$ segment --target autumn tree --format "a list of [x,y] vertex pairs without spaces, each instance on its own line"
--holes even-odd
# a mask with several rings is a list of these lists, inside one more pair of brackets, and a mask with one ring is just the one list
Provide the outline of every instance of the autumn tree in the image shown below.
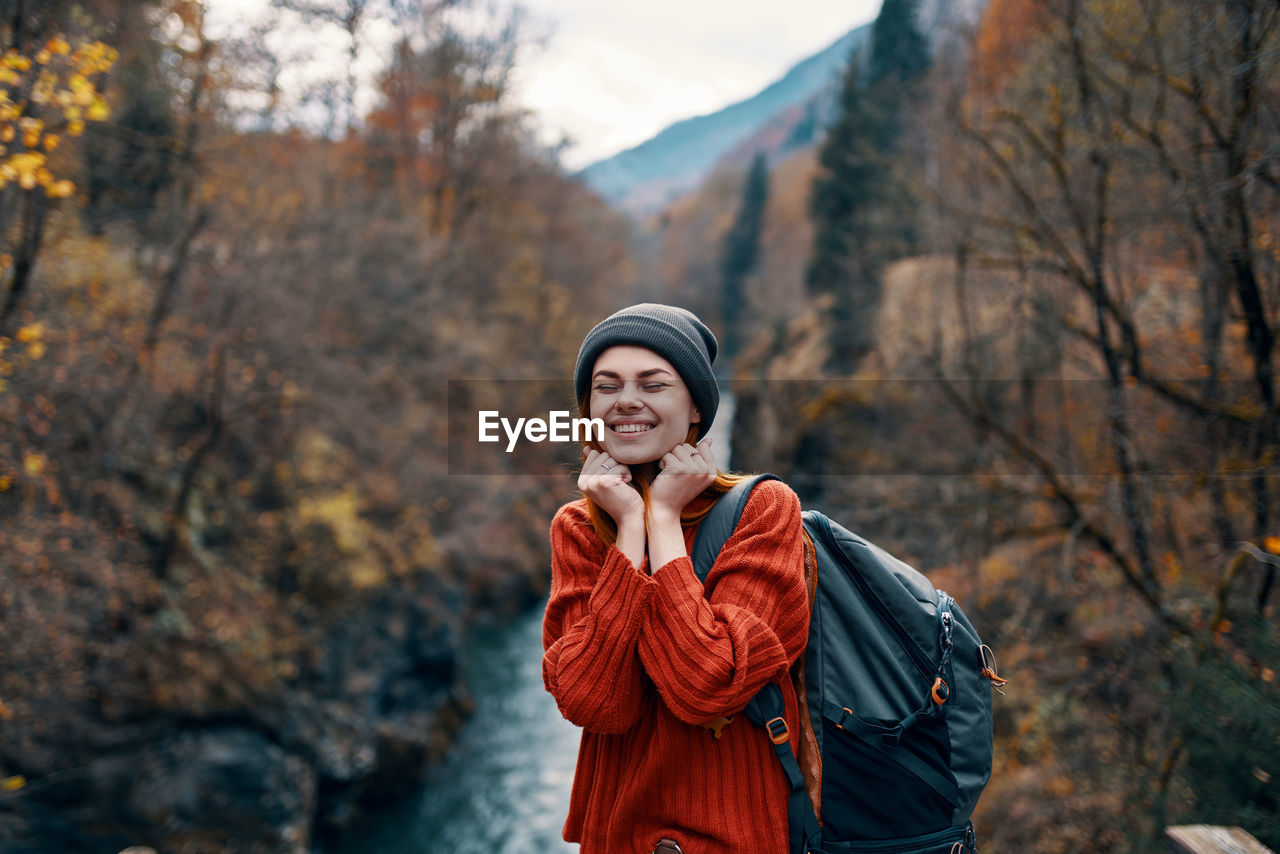
[[[110,2],[0,2],[6,24],[19,10],[26,46],[0,60],[18,115],[5,103],[4,175],[0,255],[21,235],[22,196],[76,184],[46,226],[12,336],[0,336],[0,605],[0,727],[0,842],[88,851],[105,825],[181,848],[204,819],[135,811],[126,803],[67,797],[110,742],[104,787],[123,792],[146,756],[172,756],[168,733],[246,730],[303,758],[286,775],[311,785],[292,839],[294,848],[363,795],[415,785],[413,770],[440,752],[465,714],[454,647],[471,614],[530,605],[546,592],[545,527],[559,494],[542,479],[451,477],[445,397],[450,377],[570,377],[576,342],[628,275],[628,227],[584,188],[567,178],[504,99],[504,20],[486,38],[436,20],[410,32],[410,114],[419,147],[398,164],[387,127],[360,116],[332,137],[272,114],[270,91],[251,101],[251,123],[226,93],[244,94],[270,67],[247,69],[229,59],[239,47],[211,39],[200,3],[178,0],[147,3],[145,47],[122,42],[121,65],[139,74],[113,89],[94,75],[88,103],[75,76],[76,39],[52,40],[88,8],[111,13]],[[69,68],[51,97],[69,91],[86,124],[99,99],[128,111],[106,144],[86,154],[113,158],[163,150],[163,170],[84,163],[71,131],[54,128],[52,109],[36,139],[24,97],[38,88],[42,48],[52,68]],[[517,388],[517,406],[532,412],[565,405]],[[98,193],[81,221],[82,191]],[[484,13],[464,11],[471,28]]]
[[0,158],[0,281],[8,284],[0,309],[0,335],[9,330],[19,303],[28,288],[43,239],[51,201],[70,197],[76,186],[66,175],[70,170],[56,153],[64,138],[76,138],[84,132],[87,122],[101,122],[110,112],[100,90],[104,76],[118,57],[115,49],[99,41],[79,40],[76,46],[59,34],[33,42],[36,31],[45,32],[49,27],[36,27],[20,12],[0,25],[0,38],[9,45],[0,60]]
[[[939,387],[975,428],[975,443],[993,447],[1012,467],[1000,490],[1029,502],[1004,528],[1007,539],[1059,552],[1074,597],[1127,614],[1130,623],[1094,629],[1081,651],[1082,679],[1055,695],[1061,723],[1044,731],[1062,753],[1049,766],[1115,805],[1093,828],[1091,851],[1153,845],[1165,822],[1211,804],[1217,820],[1243,821],[1268,841],[1279,831],[1266,815],[1275,794],[1248,777],[1259,756],[1247,760],[1236,744],[1275,744],[1277,720],[1260,710],[1275,702],[1272,590],[1278,560],[1269,552],[1277,518],[1274,352],[1280,280],[1274,217],[1277,201],[1275,49],[1280,32],[1280,10],[1261,2],[1108,2],[992,3],[987,15],[1014,14],[1034,22],[1020,43],[987,37],[1000,23],[986,20],[978,32],[1011,68],[978,54],[969,91],[950,93],[953,120],[936,158],[947,176],[939,189],[956,267],[952,290],[938,304],[956,306],[957,344],[947,353],[934,341]],[[1013,634],[1041,647],[1075,644],[1090,616],[1086,607],[1057,608],[1042,597],[1061,594],[1059,576],[1047,560],[1043,575],[1010,596],[1055,620]],[[1086,790],[1061,802],[1049,823],[1078,822]],[[1113,714],[1112,727],[1083,733],[1080,724]],[[1002,841],[1012,848],[1033,843],[1012,835]],[[1215,698],[1200,689],[1205,679],[1219,687]],[[1027,330],[1018,347],[1006,333]]]
[[165,49],[148,34],[136,32],[149,23],[142,10],[131,9],[129,40],[113,79],[119,101],[109,121],[97,132],[84,139],[84,161],[86,205],[84,216],[89,227],[99,234],[108,223],[126,222],[142,230],[179,171],[175,161],[180,120],[174,108],[180,102],[175,87],[175,75],[162,73],[167,67]]
[[497,116],[494,107],[505,94],[518,36],[514,19],[479,39],[467,38],[446,23],[424,49],[415,48],[407,38],[398,43],[390,66],[378,82],[383,101],[368,116],[373,145],[384,152],[387,185],[425,194],[433,206],[432,229],[436,231],[453,227],[456,216],[465,216],[472,203],[467,186],[474,163],[473,154],[484,151],[486,138],[493,133],[501,134],[502,117]]

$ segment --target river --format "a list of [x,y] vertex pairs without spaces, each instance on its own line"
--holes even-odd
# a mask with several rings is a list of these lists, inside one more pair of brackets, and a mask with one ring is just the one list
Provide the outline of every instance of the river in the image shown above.
[[431,771],[420,795],[368,818],[350,831],[328,854],[571,854],[579,848],[559,838],[567,809],[580,731],[562,718],[552,698],[544,690],[541,677],[541,607],[504,624],[476,629],[467,645],[466,676],[476,702],[475,710],[445,761]]

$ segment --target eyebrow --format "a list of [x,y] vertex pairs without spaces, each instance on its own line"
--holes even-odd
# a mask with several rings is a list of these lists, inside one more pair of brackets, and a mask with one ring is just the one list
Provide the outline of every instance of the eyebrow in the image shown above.
[[[669,376],[672,373],[662,368],[654,368],[639,372],[637,379],[643,379],[651,377],[658,374],[665,374]],[[603,377],[621,379],[621,376],[617,372],[606,370],[602,370],[596,372],[592,379]]]

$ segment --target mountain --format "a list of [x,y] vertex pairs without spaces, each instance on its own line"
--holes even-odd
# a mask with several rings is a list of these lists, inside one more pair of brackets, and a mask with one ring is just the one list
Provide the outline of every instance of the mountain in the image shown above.
[[[577,176],[611,205],[636,216],[660,210],[677,197],[696,190],[717,166],[746,166],[757,151],[766,151],[772,162],[793,151],[814,144],[834,117],[835,101],[843,72],[851,54],[869,43],[872,24],[868,23],[848,32],[825,49],[796,64],[783,77],[755,95],[716,112],[676,122],[642,144],[586,167]],[[921,26],[936,54],[948,47],[964,47],[966,31],[977,22],[988,0],[921,0],[918,13]]]
[[811,140],[825,123],[821,104],[824,93],[833,94],[851,52],[869,39],[870,23],[850,31],[825,49],[796,64],[783,77],[755,95],[711,114],[687,119],[671,125],[640,145],[588,166],[578,176],[600,196],[618,208],[637,214],[657,210],[675,197],[696,188],[722,157],[767,125],[781,123],[783,136],[799,132],[800,136],[791,136],[792,148]]

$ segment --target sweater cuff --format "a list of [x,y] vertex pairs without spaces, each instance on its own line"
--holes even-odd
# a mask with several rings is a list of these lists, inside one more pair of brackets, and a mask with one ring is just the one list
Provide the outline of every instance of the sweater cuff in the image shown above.
[[698,579],[691,560],[688,556],[680,556],[664,564],[653,576],[658,592],[658,607],[670,611],[681,611],[692,606],[696,612],[699,601],[705,598],[703,583]]
[[647,573],[648,559],[646,555],[638,568],[614,545],[610,547],[590,599],[591,610],[606,622],[622,619],[639,624],[647,612],[649,603],[657,583]]

